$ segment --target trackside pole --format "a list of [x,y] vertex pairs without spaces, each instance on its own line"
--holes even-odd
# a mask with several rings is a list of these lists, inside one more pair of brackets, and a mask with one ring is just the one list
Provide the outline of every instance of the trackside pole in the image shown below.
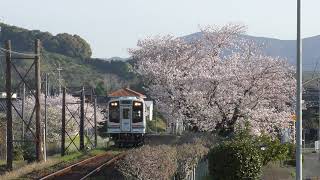
[[5,42],[6,56],[6,102],[7,110],[6,108],[7,129],[6,133],[7,139],[6,137],[7,145],[6,166],[8,170],[12,170],[13,166],[13,136],[12,117],[12,97],[11,80],[11,42],[12,41],[8,40]]
[[297,119],[296,126],[296,155],[296,180],[302,180],[302,51],[301,30],[301,0],[297,0],[297,65],[297,71],[296,73],[297,79],[296,108],[296,115]]
[[65,154],[65,130],[66,116],[65,118],[66,110],[66,89],[64,86],[63,90],[62,99],[62,119],[61,123],[62,121],[61,132],[61,156],[64,156]]
[[81,103],[80,108],[80,133],[79,131],[80,139],[80,150],[84,150],[84,119],[85,119],[84,115],[84,111],[85,97],[85,93],[84,88],[83,86],[80,99]]

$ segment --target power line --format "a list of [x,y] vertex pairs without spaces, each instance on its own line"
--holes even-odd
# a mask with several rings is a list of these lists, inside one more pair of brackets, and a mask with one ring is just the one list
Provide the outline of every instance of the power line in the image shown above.
[[4,52],[9,52],[13,54],[25,56],[39,56],[39,54],[37,54],[23,53],[14,51],[5,49],[0,47],[0,50]]

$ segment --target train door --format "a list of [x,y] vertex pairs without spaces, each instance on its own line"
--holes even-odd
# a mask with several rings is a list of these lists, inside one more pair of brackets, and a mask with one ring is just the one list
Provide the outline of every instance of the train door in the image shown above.
[[121,107],[121,131],[126,132],[130,132],[131,130],[131,108],[129,107]]

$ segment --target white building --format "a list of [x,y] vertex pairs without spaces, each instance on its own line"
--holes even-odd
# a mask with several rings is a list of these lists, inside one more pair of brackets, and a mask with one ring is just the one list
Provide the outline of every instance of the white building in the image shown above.
[[[1,92],[0,95],[0,99],[5,99],[7,96],[6,92]],[[12,98],[15,99],[17,98],[17,94],[15,93],[13,93]]]
[[153,119],[153,101],[145,101],[146,109],[146,114],[147,116],[146,115],[147,120],[152,121]]

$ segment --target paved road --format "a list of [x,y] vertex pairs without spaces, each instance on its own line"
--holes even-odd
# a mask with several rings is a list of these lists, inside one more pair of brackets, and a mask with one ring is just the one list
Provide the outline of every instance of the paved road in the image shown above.
[[304,155],[303,170],[303,174],[304,178],[317,177],[320,179],[320,153],[305,153]]

